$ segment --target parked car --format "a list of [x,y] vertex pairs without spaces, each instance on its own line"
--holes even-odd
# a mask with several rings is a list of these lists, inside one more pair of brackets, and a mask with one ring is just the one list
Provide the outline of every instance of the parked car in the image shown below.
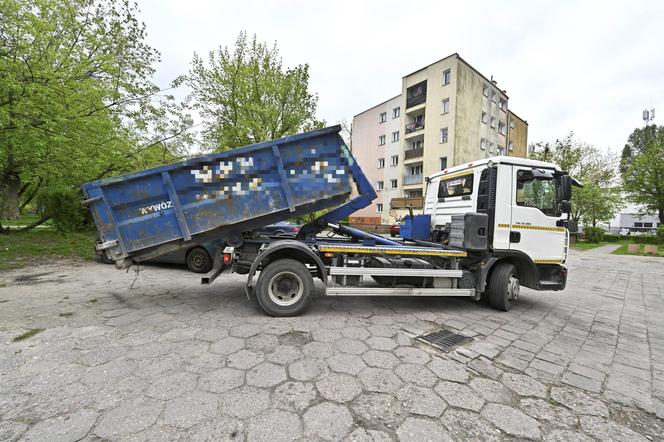
[[394,223],[390,228],[390,233],[391,237],[395,237],[400,235],[400,223]]
[[289,223],[284,221],[269,225],[257,230],[257,233],[262,235],[269,236],[295,236],[300,230],[300,226]]
[[[225,248],[225,242],[221,241],[211,241],[185,248],[159,256],[148,261],[151,263],[165,263],[182,265],[186,265],[189,270],[196,273],[206,273],[211,270],[214,262],[214,258],[218,250]],[[100,262],[113,265],[113,261],[108,260],[104,255],[98,252],[97,255]]]

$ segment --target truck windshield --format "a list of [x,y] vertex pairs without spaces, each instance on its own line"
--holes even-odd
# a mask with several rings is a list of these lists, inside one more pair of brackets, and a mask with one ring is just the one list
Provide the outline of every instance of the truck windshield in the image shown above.
[[474,175],[471,171],[470,173],[460,176],[453,177],[445,179],[441,179],[438,192],[438,198],[456,197],[473,194],[473,179]]
[[526,171],[519,171],[517,174],[517,180],[516,201],[517,205],[521,206],[537,208],[545,214],[549,216],[559,216],[557,207],[558,199],[558,180],[550,178],[545,178],[527,177]]

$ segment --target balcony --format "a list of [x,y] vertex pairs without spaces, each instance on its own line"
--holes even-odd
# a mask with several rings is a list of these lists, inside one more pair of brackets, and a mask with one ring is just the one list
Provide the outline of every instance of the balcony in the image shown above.
[[403,176],[403,185],[411,185],[422,184],[423,180],[423,176],[422,174],[410,175],[412,174],[407,174]]
[[409,108],[425,102],[426,101],[427,81],[422,82],[417,84],[408,88],[407,87],[406,100],[406,108]]
[[423,209],[423,197],[404,197],[402,198],[392,198],[390,203],[391,209],[406,209],[410,207],[414,209]]
[[424,129],[425,126],[424,121],[416,121],[418,122],[414,122],[407,124],[406,125],[405,130],[406,134],[408,134]]
[[416,148],[405,150],[404,153],[404,160],[408,160],[410,159],[422,157],[424,151],[423,147],[418,147],[420,148]]

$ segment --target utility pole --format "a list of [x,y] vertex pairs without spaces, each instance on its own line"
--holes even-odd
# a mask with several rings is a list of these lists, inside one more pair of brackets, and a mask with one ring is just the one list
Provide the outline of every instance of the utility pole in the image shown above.
[[652,108],[651,109],[647,109],[643,110],[642,117],[645,126],[647,127],[650,122],[654,120],[655,116],[655,110],[656,109]]

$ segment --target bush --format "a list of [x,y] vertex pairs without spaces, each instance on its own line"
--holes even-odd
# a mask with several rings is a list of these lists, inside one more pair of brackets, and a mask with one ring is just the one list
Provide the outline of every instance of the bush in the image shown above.
[[660,224],[658,227],[657,231],[656,236],[659,242],[659,243],[664,244],[664,224]]
[[80,203],[80,195],[78,191],[67,188],[56,187],[46,191],[40,195],[39,204],[44,215],[50,216],[54,228],[61,232],[65,232],[82,229],[85,225],[90,212]]
[[627,242],[635,244],[653,244],[662,243],[663,241],[658,239],[658,236],[652,235],[628,235],[608,234],[604,234],[604,241],[613,243],[620,242]]
[[597,227],[585,227],[584,232],[587,242],[597,243],[602,242],[604,238],[605,234],[604,229]]

